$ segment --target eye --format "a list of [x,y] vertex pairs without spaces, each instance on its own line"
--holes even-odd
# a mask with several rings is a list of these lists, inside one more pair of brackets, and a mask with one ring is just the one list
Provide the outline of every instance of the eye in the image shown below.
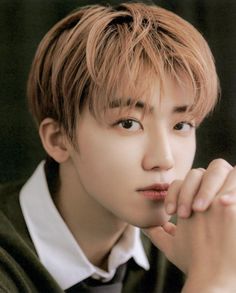
[[193,127],[194,129],[194,125],[192,123],[183,121],[178,123],[174,126],[174,130],[175,130],[183,132],[189,132]]
[[123,119],[125,120],[121,120],[116,123],[116,125],[120,128],[130,131],[137,131],[141,129],[142,129],[142,128],[141,124],[137,121],[132,119]]

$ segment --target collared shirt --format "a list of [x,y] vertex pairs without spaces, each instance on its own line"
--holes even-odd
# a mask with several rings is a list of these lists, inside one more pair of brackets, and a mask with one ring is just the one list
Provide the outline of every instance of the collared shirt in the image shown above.
[[25,221],[40,260],[61,287],[64,290],[85,279],[92,276],[103,281],[109,281],[114,275],[117,269],[121,264],[125,263],[132,257],[138,265],[146,270],[150,267],[140,237],[140,230],[129,225],[118,242],[112,249],[108,259],[108,271],[105,271],[93,265],[87,258],[76,241],[57,209],[50,195],[44,169],[44,162],[41,162],[31,177],[23,187],[20,193],[20,203]]

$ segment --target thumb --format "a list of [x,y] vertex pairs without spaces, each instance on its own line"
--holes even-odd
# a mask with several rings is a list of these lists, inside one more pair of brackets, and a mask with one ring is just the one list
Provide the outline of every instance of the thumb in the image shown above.
[[147,235],[155,246],[159,248],[166,256],[168,258],[172,255],[173,247],[173,236],[165,231],[162,227],[155,227],[151,228],[143,229],[144,234]]

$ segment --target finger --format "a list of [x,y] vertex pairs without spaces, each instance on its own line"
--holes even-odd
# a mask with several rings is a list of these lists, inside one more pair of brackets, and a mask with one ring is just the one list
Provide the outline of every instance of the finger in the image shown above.
[[179,192],[181,188],[181,186],[183,182],[182,180],[177,180],[173,181],[168,190],[168,193],[165,200],[165,206],[166,212],[170,215],[174,215],[172,214],[176,213],[177,208],[177,204]]
[[235,190],[236,188],[236,167],[232,168],[228,174],[228,175],[225,181],[224,182],[224,183],[219,191],[219,196],[220,196],[227,193]]
[[229,173],[233,168],[229,163],[222,159],[216,159],[211,162],[205,172],[203,176],[200,188],[194,200],[193,205],[193,210],[196,211],[205,211],[209,206],[214,199],[223,185]]
[[233,204],[235,204],[236,202],[236,167],[234,167],[229,173],[225,181],[218,194],[218,195],[220,198],[220,202],[226,205]]
[[236,204],[236,199],[235,192],[232,194],[227,194],[222,196],[221,195],[219,199],[220,203],[221,203],[226,206],[227,205]]
[[178,203],[177,213],[179,217],[183,218],[187,218],[191,215],[192,209],[192,203],[197,193],[198,193],[205,169],[201,168],[197,169],[194,169],[190,170],[185,179],[183,183],[179,194]]
[[165,230],[161,227],[153,227],[155,228],[151,228],[145,229],[143,230],[146,236],[147,235],[149,237],[153,244],[157,247],[168,257],[172,252],[173,242],[173,238],[170,234],[165,232]]
[[172,236],[175,236],[176,230],[177,229],[176,225],[170,222],[167,222],[163,225],[162,226],[163,230],[167,233]]

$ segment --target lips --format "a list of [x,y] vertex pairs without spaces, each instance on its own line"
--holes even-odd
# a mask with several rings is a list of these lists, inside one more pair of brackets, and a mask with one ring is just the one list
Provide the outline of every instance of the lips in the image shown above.
[[167,195],[168,190],[169,186],[169,184],[168,183],[165,183],[161,184],[154,184],[150,186],[136,190],[140,193],[146,198],[152,200],[163,201]]

